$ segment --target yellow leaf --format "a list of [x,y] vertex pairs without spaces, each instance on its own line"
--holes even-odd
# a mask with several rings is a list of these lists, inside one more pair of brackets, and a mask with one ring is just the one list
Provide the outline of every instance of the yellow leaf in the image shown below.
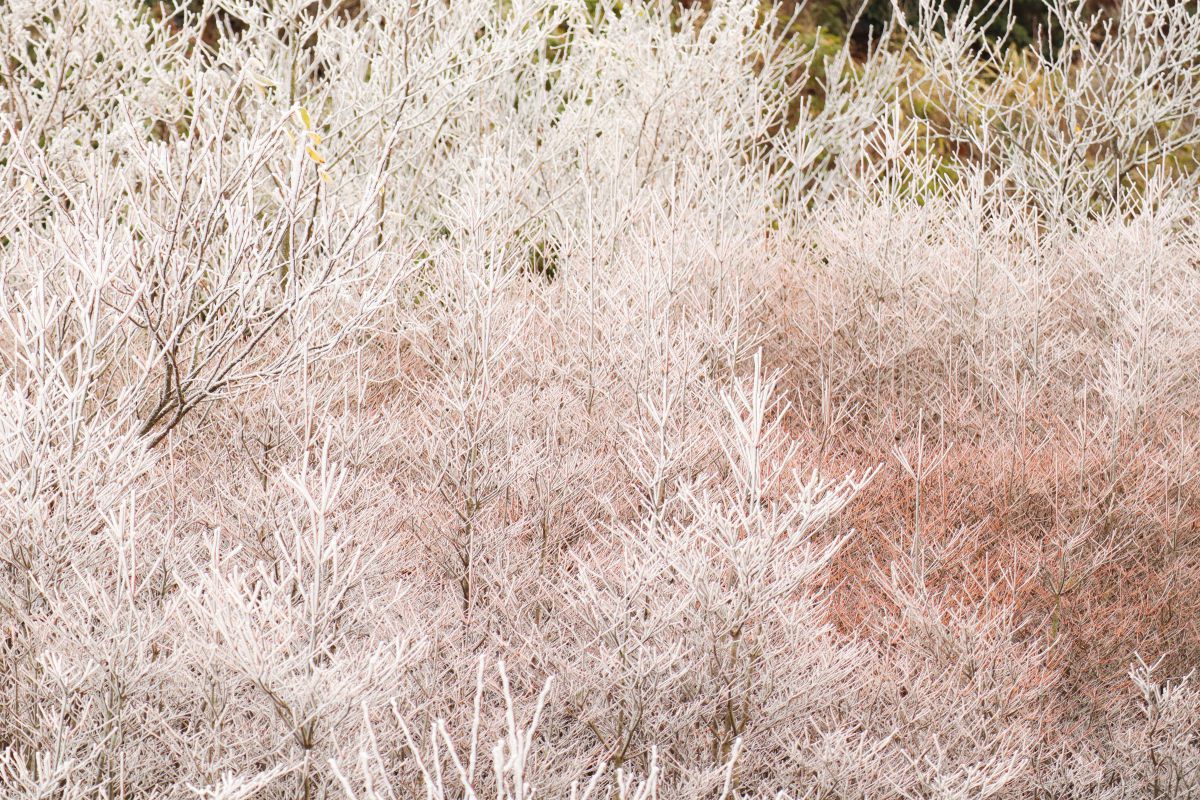
[[318,172],[319,175],[324,182],[330,182],[331,178],[330,173],[323,169],[319,169]]
[[313,146],[318,146],[321,144],[322,140],[321,136],[318,133],[310,131],[308,134]]
[[316,164],[324,164],[326,160],[322,155],[317,152],[312,146],[305,148],[307,154]]
[[307,110],[303,106],[297,107],[297,113],[305,129],[307,130],[311,128],[311,119]]

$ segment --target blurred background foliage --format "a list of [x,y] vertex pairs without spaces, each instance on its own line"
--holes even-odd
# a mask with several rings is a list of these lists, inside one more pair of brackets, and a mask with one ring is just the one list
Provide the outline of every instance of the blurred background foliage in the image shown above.
[[[921,0],[779,0],[769,0],[766,4],[778,16],[787,18],[797,11],[797,30],[813,34],[819,27],[822,32],[843,41],[849,37],[858,49],[865,48],[870,40],[891,23],[895,7],[903,9],[909,23],[915,23]],[[1055,39],[1053,22],[1049,18],[1046,0],[1000,0],[1000,13],[994,13],[997,9],[996,0],[947,0],[947,9],[954,13],[968,13],[992,20],[986,31],[995,40],[1006,36],[1009,42],[1019,47],[1027,47],[1039,42],[1039,32],[1048,36],[1047,43],[1052,45]],[[1119,7],[1120,0],[1079,0],[1090,13],[1110,14]],[[686,8],[709,5],[712,0],[676,0],[676,5]]]
[[[993,14],[995,3],[984,0],[949,0],[946,5],[951,12],[982,15],[991,21],[986,30],[990,36],[997,39],[1007,35],[1010,42],[1020,47],[1027,47],[1038,41],[1040,31],[1049,34],[1051,43],[1054,38],[1053,23],[1049,24],[1046,0],[1013,0],[1002,4],[1001,13]],[[888,25],[894,12],[894,0],[811,0],[806,7],[808,21],[841,38],[849,37],[861,46],[867,42],[873,30],[877,32]],[[1111,13],[1120,0],[1093,0],[1085,3],[1092,12]],[[898,0],[898,4],[904,11],[910,24],[915,23],[920,0]]]
[[[859,55],[891,24],[897,7],[903,10],[909,24],[915,23],[922,0],[763,0],[764,18],[790,19],[795,15],[794,30],[798,36],[813,37],[819,30],[824,40],[839,44],[849,39]],[[985,32],[995,40],[1006,39],[1009,44],[1022,48],[1035,45],[1053,47],[1057,39],[1054,21],[1048,10],[1047,0],[947,0],[945,8],[952,13],[967,13],[989,22]],[[219,11],[215,18],[203,14],[204,0],[144,0],[157,15],[183,23],[185,19],[201,16],[209,22],[203,38],[212,47],[220,36]],[[342,15],[353,16],[361,12],[364,6],[363,0],[314,0],[310,7],[310,13],[325,13],[333,4]],[[1087,12],[1102,15],[1112,14],[1119,9],[1121,0],[1078,0]],[[663,0],[682,10],[709,7],[713,0]],[[1195,7],[1196,0],[1179,0]],[[236,29],[239,21],[230,19],[229,23]]]

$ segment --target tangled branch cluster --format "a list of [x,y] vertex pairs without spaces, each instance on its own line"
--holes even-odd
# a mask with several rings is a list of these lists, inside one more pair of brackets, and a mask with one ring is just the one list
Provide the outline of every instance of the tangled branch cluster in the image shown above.
[[1126,0],[1116,16],[1088,17],[1077,0],[1049,0],[1056,45],[1008,51],[980,33],[1004,5],[957,17],[935,0],[855,54],[743,0],[680,9],[619,0],[200,0],[178,10],[131,0],[8,0],[0,17],[0,791],[12,798],[623,798],[1188,798],[1200,793],[1200,693],[1188,678],[1200,655],[1200,169],[1200,16],[1177,0]]

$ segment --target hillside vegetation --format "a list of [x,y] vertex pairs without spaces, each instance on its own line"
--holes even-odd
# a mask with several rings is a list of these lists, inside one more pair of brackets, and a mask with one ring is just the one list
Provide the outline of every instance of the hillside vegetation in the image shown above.
[[203,0],[178,9],[131,0],[7,0],[0,24],[0,797],[65,799],[746,798],[1193,798],[1200,784],[1200,390],[1200,15],[1176,0],[1126,0],[1117,8],[1049,0],[1052,39],[1017,42],[1006,2],[959,9],[921,0],[867,36],[818,26],[820,10],[721,0],[686,8],[615,0]]

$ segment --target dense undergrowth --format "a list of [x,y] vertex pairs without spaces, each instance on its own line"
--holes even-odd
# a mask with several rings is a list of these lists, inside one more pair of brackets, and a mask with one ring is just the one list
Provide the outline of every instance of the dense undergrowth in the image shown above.
[[1056,47],[1012,49],[986,29],[999,5],[957,17],[930,0],[862,44],[822,36],[753,2],[714,2],[686,10],[607,0],[362,0],[351,3],[213,0],[170,15],[136,0],[8,0],[0,21],[0,795],[27,798],[472,798],[476,797],[1187,798],[1200,792],[1200,694],[1189,679],[1200,655],[1200,245],[1196,110],[1200,105],[1200,19],[1184,2],[1125,0],[1118,14],[1093,18],[1071,0],[1052,1]]

